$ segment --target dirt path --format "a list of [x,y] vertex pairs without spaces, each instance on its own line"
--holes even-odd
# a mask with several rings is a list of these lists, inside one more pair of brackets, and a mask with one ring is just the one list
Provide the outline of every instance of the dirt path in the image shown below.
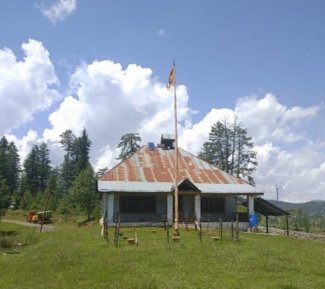
[[[15,220],[2,219],[1,222],[5,222],[12,223],[19,225],[30,227],[34,227],[39,229],[37,230],[38,232],[40,228],[40,224],[28,223],[30,222]],[[42,230],[42,232],[46,232],[55,230],[55,226],[52,224],[44,224]]]

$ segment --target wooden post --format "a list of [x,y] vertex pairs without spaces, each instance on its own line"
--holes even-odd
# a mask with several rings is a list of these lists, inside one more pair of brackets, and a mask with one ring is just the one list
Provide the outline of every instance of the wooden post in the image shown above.
[[169,243],[170,242],[169,231],[169,224],[167,224],[167,226],[166,230],[167,228],[166,232],[167,242]]
[[118,218],[118,223],[116,224],[115,231],[114,241],[115,247],[118,247],[119,236],[120,232],[120,215]]
[[236,240],[239,240],[239,220],[238,213],[236,213]]
[[135,245],[138,245],[138,240],[137,229],[135,228],[134,236],[135,238]]
[[222,227],[222,220],[223,219],[219,218],[219,234],[221,241],[222,239],[222,234],[223,236]]
[[231,236],[233,240],[234,238],[234,229],[233,222],[231,222]]
[[266,216],[266,232],[268,235],[269,231],[269,218],[267,214]]
[[40,232],[42,232],[44,220],[46,212],[48,208],[48,205],[50,197],[50,190],[48,190],[48,193],[44,209],[44,214],[42,216],[41,221]]
[[107,212],[106,210],[104,218],[103,223],[104,230],[102,231],[104,231],[103,234],[106,241],[108,242],[108,231],[107,216]]

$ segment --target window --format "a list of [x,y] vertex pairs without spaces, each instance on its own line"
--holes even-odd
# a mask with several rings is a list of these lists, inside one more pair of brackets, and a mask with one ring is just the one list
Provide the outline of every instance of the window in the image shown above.
[[156,197],[154,196],[120,196],[120,213],[156,213]]
[[219,213],[225,213],[225,198],[221,197],[202,197],[201,200],[201,212],[204,213],[216,214]]

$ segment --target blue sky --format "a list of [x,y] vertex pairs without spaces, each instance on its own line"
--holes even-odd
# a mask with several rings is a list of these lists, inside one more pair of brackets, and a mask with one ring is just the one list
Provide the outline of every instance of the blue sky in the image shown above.
[[172,95],[163,89],[174,58],[176,62],[178,89],[180,144],[196,155],[208,135],[211,125],[218,120],[231,119],[235,113],[240,116],[254,140],[258,154],[259,168],[255,176],[257,184],[269,199],[275,196],[275,182],[280,187],[280,199],[292,201],[304,201],[314,199],[325,199],[325,138],[324,125],[325,61],[324,57],[325,45],[325,2],[301,0],[272,1],[250,0],[245,1],[143,0],[97,0],[91,1],[79,0],[27,1],[12,0],[0,2],[0,102],[0,135],[5,135],[17,143],[23,160],[33,144],[45,141],[51,147],[53,163],[60,163],[62,152],[58,144],[59,134],[69,127],[78,134],[85,125],[93,141],[92,162],[95,167],[112,166],[115,161],[115,146],[120,136],[129,131],[139,131],[145,144],[148,140],[158,142],[161,133],[172,130]]

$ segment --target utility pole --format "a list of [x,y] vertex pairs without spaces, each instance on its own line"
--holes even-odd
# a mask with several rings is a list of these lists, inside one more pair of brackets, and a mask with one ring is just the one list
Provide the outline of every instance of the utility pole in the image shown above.
[[279,189],[277,185],[278,184],[275,184],[276,196],[276,200],[279,201]]

